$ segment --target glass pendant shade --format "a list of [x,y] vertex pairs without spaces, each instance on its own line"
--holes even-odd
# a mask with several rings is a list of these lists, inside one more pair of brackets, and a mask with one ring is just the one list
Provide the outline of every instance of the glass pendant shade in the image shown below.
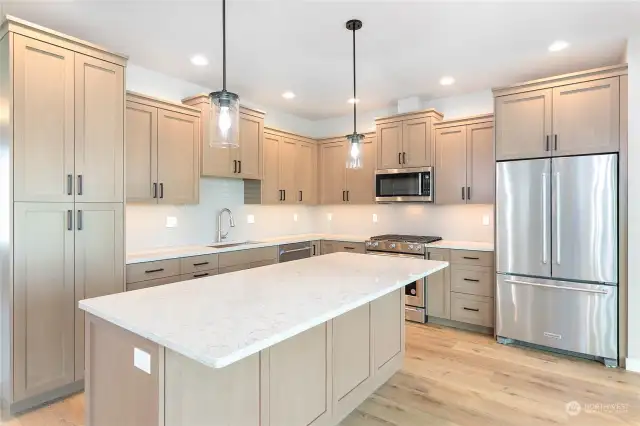
[[364,138],[364,134],[359,134],[354,132],[354,133],[346,136],[348,143],[347,157],[346,164],[346,168],[351,169],[359,169],[363,167],[362,162],[362,145],[361,143]]
[[239,97],[235,94],[224,90],[222,91],[214,92],[210,94],[211,107],[210,118],[209,146],[213,148],[235,148],[239,147]]

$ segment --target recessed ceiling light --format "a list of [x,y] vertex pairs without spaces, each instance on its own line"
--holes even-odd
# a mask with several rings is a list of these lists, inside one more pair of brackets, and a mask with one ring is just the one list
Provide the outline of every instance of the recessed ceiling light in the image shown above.
[[292,92],[291,91],[287,91],[282,94],[283,99],[284,98],[287,99],[291,99],[295,98],[296,95]]
[[452,85],[455,81],[455,79],[453,77],[449,76],[445,76],[440,79],[440,84],[445,86],[450,85]]
[[562,40],[557,40],[552,43],[547,49],[551,52],[555,52],[563,50],[570,46],[571,45],[567,42]]
[[359,103],[360,100],[357,98],[350,98],[348,101],[348,103],[352,104],[357,103]]
[[191,59],[192,64],[196,65],[197,66],[204,66],[208,65],[208,60],[205,56],[198,54],[199,55],[194,55]]

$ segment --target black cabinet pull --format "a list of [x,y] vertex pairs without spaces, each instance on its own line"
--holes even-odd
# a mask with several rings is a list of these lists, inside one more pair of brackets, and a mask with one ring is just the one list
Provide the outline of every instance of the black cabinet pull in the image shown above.
[[282,192],[284,191],[280,190],[279,191],[279,201],[283,201],[283,197]]
[[78,195],[83,195],[83,177],[80,173],[77,178]]
[[77,213],[77,227],[78,231],[81,231],[83,228],[83,212],[82,210],[78,210]]
[[474,279],[463,278],[464,281],[473,282],[480,282],[480,280]]
[[68,174],[67,177],[67,195],[72,195],[73,176],[72,174]]
[[207,262],[194,263],[193,265],[194,267],[207,265],[209,264],[208,260]]
[[349,192],[351,191],[347,190],[346,193],[346,201],[349,202]]
[[463,309],[469,311],[478,312],[479,310],[480,309],[475,309],[471,308],[463,307]]
[[477,257],[471,257],[463,256],[463,259],[472,260],[479,260],[479,258]]
[[283,190],[283,201],[286,201],[286,190]]
[[162,183],[159,184],[160,188],[160,194],[159,198],[162,199],[164,196],[164,184]]
[[471,200],[471,187],[469,186],[467,186],[467,201],[470,200]]
[[398,155],[398,163],[401,164],[402,164],[401,155],[403,154],[399,152]]
[[343,190],[342,192],[343,198],[342,196],[343,202],[346,201],[346,197],[345,199],[346,195],[345,196],[346,192],[346,191]]
[[303,200],[303,198],[302,191],[299,191],[299,201],[302,202]]
[[240,160],[238,160],[238,173],[242,173],[242,161]]
[[316,245],[314,244],[312,244],[313,249],[313,253],[312,256],[316,256]]
[[550,136],[548,134],[546,137],[545,151],[549,151],[550,147],[549,144],[549,140]]
[[554,136],[554,149],[556,152],[558,148],[557,147],[557,141],[558,137],[556,133]]
[[67,230],[71,231],[73,230],[72,221],[72,210],[67,210]]
[[344,249],[347,250],[355,250],[355,247],[351,247],[345,246]]
[[462,200],[465,200],[465,187],[460,188],[462,189]]
[[401,153],[403,154],[403,164],[406,164],[406,152]]
[[194,274],[193,277],[195,278],[204,277],[209,275],[209,273],[200,273],[198,274]]
[[164,268],[158,268],[160,269],[146,270],[145,269],[145,273],[151,273],[160,272],[164,271]]
[[237,160],[233,160],[234,166],[234,168],[233,173],[237,173]]
[[153,197],[154,199],[158,198],[158,192],[157,183],[153,183]]

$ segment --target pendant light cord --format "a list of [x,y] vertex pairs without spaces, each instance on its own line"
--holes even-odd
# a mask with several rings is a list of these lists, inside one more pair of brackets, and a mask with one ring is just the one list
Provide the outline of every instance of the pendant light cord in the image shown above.
[[356,48],[355,35],[356,29],[354,24],[354,28],[352,29],[353,39],[353,106],[354,112],[353,110],[354,126],[354,134],[358,133],[356,132],[356,106],[357,102],[356,93]]
[[223,39],[223,91],[226,91],[226,0],[222,0],[222,11],[223,17],[222,21]]

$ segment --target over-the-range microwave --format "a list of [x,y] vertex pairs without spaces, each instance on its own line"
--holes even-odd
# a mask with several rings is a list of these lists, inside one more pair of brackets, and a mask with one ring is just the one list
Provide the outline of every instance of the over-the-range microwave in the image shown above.
[[395,202],[433,202],[433,187],[434,183],[432,167],[424,167],[422,168],[377,170],[375,174],[376,202],[384,203]]

